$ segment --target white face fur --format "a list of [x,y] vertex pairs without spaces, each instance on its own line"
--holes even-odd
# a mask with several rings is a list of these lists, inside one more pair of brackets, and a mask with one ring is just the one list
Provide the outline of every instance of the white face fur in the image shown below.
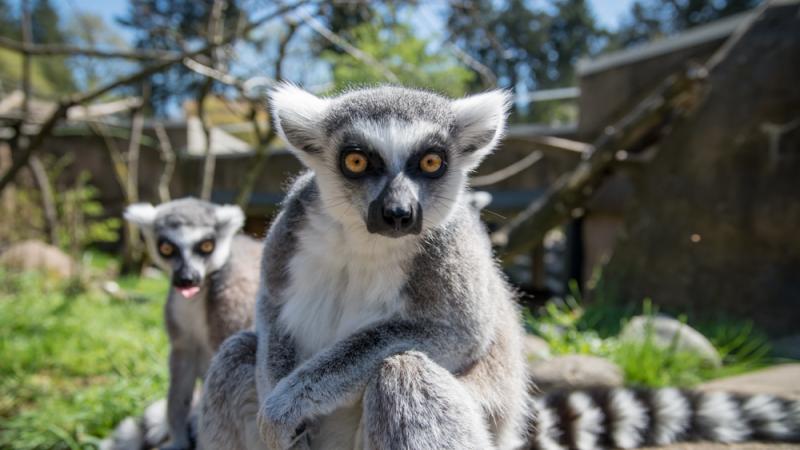
[[391,87],[355,91],[331,98],[319,98],[290,84],[282,84],[271,93],[272,113],[279,132],[302,162],[315,173],[325,211],[349,233],[378,235],[393,238],[418,235],[445,222],[465,192],[468,175],[496,145],[504,129],[508,97],[504,91],[494,91],[453,101],[428,92]]
[[186,298],[194,296],[202,286],[208,274],[220,269],[228,260],[233,237],[244,223],[244,213],[236,206],[220,206],[194,199],[188,198],[169,202],[156,206],[144,203],[130,205],[124,212],[125,219],[139,226],[143,232],[149,253],[154,262],[170,274],[173,286]]

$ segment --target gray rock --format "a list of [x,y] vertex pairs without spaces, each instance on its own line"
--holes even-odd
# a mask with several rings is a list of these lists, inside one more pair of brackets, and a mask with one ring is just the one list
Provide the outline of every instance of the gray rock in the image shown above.
[[525,353],[529,361],[536,361],[550,358],[551,354],[549,344],[543,339],[534,335],[526,334],[524,338],[523,345]]
[[624,377],[621,368],[611,361],[599,357],[583,355],[566,355],[532,363],[529,368],[530,375],[537,388],[543,392],[559,389],[573,389],[597,387],[618,387],[623,385]]
[[0,256],[0,266],[19,271],[39,271],[57,278],[67,278],[76,274],[76,265],[72,258],[57,247],[35,240],[28,240],[11,245]]
[[652,341],[657,347],[668,348],[674,344],[677,351],[692,353],[698,355],[708,364],[714,367],[720,367],[722,363],[721,357],[711,342],[700,333],[689,326],[675,319],[665,316],[637,316],[632,318],[620,333],[619,338],[622,342],[643,342],[650,332]]

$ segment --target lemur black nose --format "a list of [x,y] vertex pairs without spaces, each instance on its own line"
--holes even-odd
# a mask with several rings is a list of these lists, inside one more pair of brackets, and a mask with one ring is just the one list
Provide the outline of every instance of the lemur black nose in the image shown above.
[[413,215],[413,210],[405,207],[392,205],[392,206],[383,208],[383,219],[387,225],[391,227],[396,231],[404,231],[410,228],[414,224]]
[[173,284],[177,287],[188,287],[195,286],[199,284],[200,278],[197,273],[191,272],[180,271],[175,274],[173,280]]

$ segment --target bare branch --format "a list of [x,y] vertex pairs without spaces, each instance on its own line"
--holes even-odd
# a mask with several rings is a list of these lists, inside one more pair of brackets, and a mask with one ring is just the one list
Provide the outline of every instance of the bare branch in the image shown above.
[[161,159],[164,165],[163,171],[159,178],[158,186],[158,190],[160,202],[167,202],[171,200],[170,189],[170,184],[174,171],[176,157],[168,135],[162,123],[157,122],[154,127],[160,145]]
[[[30,108],[31,84],[31,57],[29,53],[23,53],[22,81],[23,101],[23,121],[27,120]],[[24,0],[22,4],[22,15],[21,28],[24,44],[29,45],[32,39],[32,28],[29,1]]]
[[484,87],[489,88],[497,86],[497,76],[491,69],[459,48],[456,44],[449,40],[447,43],[448,48],[453,52],[456,58],[480,75],[483,81]]
[[553,150],[563,152],[573,153],[580,156],[592,151],[592,146],[586,143],[552,136],[531,136],[523,138],[525,142],[530,144],[543,150]]
[[80,105],[73,106],[68,110],[66,118],[69,120],[82,121],[92,120],[118,113],[141,108],[145,101],[139,97],[129,97],[118,100],[102,103],[96,103],[84,106]]
[[282,37],[278,44],[278,52],[275,63],[274,70],[274,76],[276,80],[282,80],[283,64],[285,58],[288,45],[298,29],[298,24],[291,19],[288,23],[287,32]]
[[542,159],[544,155],[541,151],[534,151],[518,161],[504,168],[487,175],[474,177],[470,180],[470,185],[476,187],[481,187],[495,184],[511,177],[527,169]]
[[[210,200],[212,194],[216,163],[216,156],[213,152],[210,125],[207,118],[205,107],[205,100],[208,94],[212,90],[214,78],[207,78],[205,82],[201,87],[197,97],[197,112],[205,138],[205,153],[201,181],[200,198],[204,200]],[[222,40],[224,11],[227,7],[227,0],[214,0],[208,26],[208,41],[217,44]],[[216,52],[212,49],[211,56],[211,63],[214,70],[219,72],[220,60]]]
[[[480,76],[485,88],[491,88],[497,86],[497,76],[490,68],[459,48],[454,41],[454,37],[451,33],[444,41],[447,46],[459,61],[460,61],[470,68]],[[431,18],[431,14],[425,9],[420,10],[422,18],[426,21],[429,26],[434,27],[436,22]]]
[[40,159],[34,155],[29,161],[28,167],[29,167],[34,180],[40,192],[45,221],[45,232],[50,244],[59,246],[58,231],[58,217],[55,204],[55,199],[50,181],[44,166]]
[[[480,187],[495,184],[513,176],[525,170],[543,158],[543,151],[537,150],[518,161],[502,169],[487,175],[472,178],[470,182],[471,186]],[[533,136],[524,138],[525,141],[533,146],[542,150],[554,150],[572,153],[581,156],[591,151],[592,146],[588,144],[567,139],[548,136]]]
[[[253,160],[251,165],[244,177],[235,199],[235,204],[245,209],[251,198],[257,179],[262,172],[270,155],[269,144],[275,136],[275,132],[274,128],[270,126],[268,130],[264,131],[259,123],[257,114],[259,107],[265,107],[269,112],[268,98],[260,102],[250,98],[251,112],[250,117],[258,142]],[[275,64],[274,72],[276,80],[282,80],[283,66],[288,45],[297,30],[298,26],[295,22],[290,22],[287,31],[278,43],[278,54]]]
[[337,46],[353,57],[379,70],[386,79],[395,83],[400,83],[398,76],[380,62],[373,57],[354,46],[328,28],[321,22],[317,19],[304,11],[298,11],[297,15],[316,32],[333,44]]
[[100,122],[89,122],[89,126],[96,134],[102,138],[108,154],[112,162],[112,167],[119,186],[123,192],[123,195],[127,200],[129,196],[127,190],[128,186],[127,181],[129,177],[128,168],[122,152],[107,131],[106,125]]
[[184,66],[193,71],[208,78],[213,79],[227,85],[235,87],[240,91],[244,90],[243,85],[243,81],[227,72],[205,65],[191,58],[185,58],[183,61]]
[[0,37],[0,47],[12,51],[33,56],[83,56],[107,59],[126,59],[142,61],[149,61],[173,58],[180,52],[160,50],[105,50],[99,49],[57,44],[45,44],[23,43],[4,37]]
[[139,160],[141,145],[141,141],[143,128],[144,116],[142,108],[138,108],[133,113],[131,125],[131,136],[127,153],[127,165],[128,169],[127,184],[128,197],[127,202],[132,203],[137,202],[139,198],[138,191]]

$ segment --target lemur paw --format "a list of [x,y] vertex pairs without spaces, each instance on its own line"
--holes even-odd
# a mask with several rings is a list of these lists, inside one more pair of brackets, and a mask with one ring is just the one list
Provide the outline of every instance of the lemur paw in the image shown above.
[[260,434],[268,448],[277,450],[304,449],[308,448],[308,434],[309,428],[306,421],[299,419],[295,419],[296,415],[289,411],[283,411],[280,404],[282,399],[269,396],[260,409],[257,417]]

